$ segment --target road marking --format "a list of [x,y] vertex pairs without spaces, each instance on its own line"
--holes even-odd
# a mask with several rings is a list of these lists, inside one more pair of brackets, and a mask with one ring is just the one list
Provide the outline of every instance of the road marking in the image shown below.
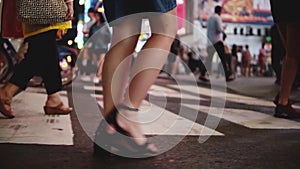
[[[71,122],[70,115],[57,116],[52,116],[44,115],[43,106],[45,102],[47,95],[42,93],[29,92],[31,91],[35,91],[35,89],[29,89],[20,93],[14,97],[12,104],[16,117],[13,119],[0,119],[0,143],[11,143],[34,144],[59,145],[73,145],[73,131],[71,126]],[[66,97],[62,96],[62,101],[67,105],[68,101]]]
[[[295,121],[285,119],[277,118],[267,114],[245,109],[237,109],[225,108],[223,114],[212,114],[212,115],[243,126],[254,129],[300,129],[300,123]],[[269,106],[271,107],[275,105],[270,101],[263,100],[261,99],[244,96],[233,94],[227,94],[227,101],[238,102],[236,103],[241,103],[253,106]],[[200,110],[203,112],[209,112],[209,107],[201,105],[200,108],[197,105],[185,104],[183,105],[195,110]],[[183,86],[183,90],[191,92],[195,90],[196,86],[186,85],[188,86]],[[219,108],[214,108],[214,112],[223,111]],[[173,88],[177,88],[177,85],[167,85]],[[199,91],[204,92],[211,89],[203,89],[203,88]],[[195,95],[193,99],[199,99]],[[170,89],[165,89],[168,90]]]
[[[179,135],[200,136],[198,135],[205,136],[209,135],[220,136],[224,136],[224,134],[214,130],[208,128],[202,125],[182,117],[160,107],[150,103],[144,100],[140,109],[139,118],[139,122],[141,122],[143,131],[148,135]],[[97,99],[100,106],[103,106],[103,96],[98,94],[90,94]]]
[[[240,109],[226,108],[222,114],[223,109],[216,107],[212,107],[211,115],[215,116],[245,127],[255,129],[300,129],[300,123],[292,120],[277,118],[273,117],[273,115],[263,113],[251,110],[244,109]],[[185,85],[181,86],[182,94],[177,91],[179,89],[177,85],[167,85],[167,87],[160,86],[156,85],[152,85],[151,89],[149,91],[149,95],[161,96],[162,93],[170,97],[170,96],[179,98],[197,100],[201,102],[202,100],[210,101],[210,99],[202,97],[198,97],[188,93],[195,93],[195,91],[199,90],[199,93],[206,95],[210,97],[211,89],[203,88],[195,86],[189,85]],[[273,107],[275,105],[270,101],[246,96],[242,96],[235,94],[227,93],[225,94],[219,91],[214,91],[217,97],[226,96],[226,101],[228,101],[240,104],[245,104],[250,106],[254,106],[258,107],[263,106]],[[191,109],[200,111],[208,114],[210,107],[208,106],[182,103],[181,105],[187,107]]]

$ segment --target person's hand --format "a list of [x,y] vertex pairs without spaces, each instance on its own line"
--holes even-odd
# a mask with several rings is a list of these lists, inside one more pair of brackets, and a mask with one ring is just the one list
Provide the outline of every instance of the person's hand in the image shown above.
[[73,5],[73,1],[69,1],[66,3],[68,10],[68,12],[66,17],[66,21],[72,20],[73,18],[74,12]]

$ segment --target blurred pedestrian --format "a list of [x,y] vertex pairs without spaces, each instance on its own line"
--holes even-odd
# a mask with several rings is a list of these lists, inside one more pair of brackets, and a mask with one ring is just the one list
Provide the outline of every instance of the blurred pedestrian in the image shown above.
[[259,51],[258,59],[259,67],[259,74],[260,76],[264,76],[264,74],[266,71],[266,54],[265,47],[265,43],[262,43],[261,47]]
[[90,53],[91,64],[88,69],[91,69],[91,75],[94,83],[97,84],[101,81],[100,80],[102,73],[102,69],[106,52],[107,52],[111,38],[111,34],[107,24],[103,13],[101,12],[96,11],[95,14],[96,21],[91,27],[89,32],[90,32],[89,36],[90,40],[86,43],[90,43],[91,44],[88,44],[89,55]]
[[[59,58],[57,49],[56,40],[57,30],[62,29],[67,29],[71,28],[71,21],[73,18],[74,11],[73,8],[73,1],[67,0],[66,4],[68,8],[68,13],[66,17],[66,22],[50,24],[51,25],[41,25],[29,24],[23,23],[23,32],[25,40],[24,40],[28,45],[28,49],[26,54],[21,62],[17,64],[14,70],[14,74],[12,76],[6,84],[0,88],[0,112],[8,118],[13,118],[15,117],[11,107],[12,98],[19,89],[25,90],[30,79],[34,76],[38,74],[42,76],[48,96],[46,102],[44,106],[44,110],[45,114],[50,115],[57,114],[61,115],[64,114],[68,114],[73,110],[65,105],[64,105],[60,97],[59,92],[62,88],[62,84],[59,63]],[[8,2],[8,0],[5,0],[4,3]],[[14,19],[10,20],[14,22]]]
[[300,59],[299,48],[298,46],[300,42],[300,14],[294,11],[298,11],[298,6],[295,1],[290,0],[286,1],[278,0],[270,0],[271,5],[271,9],[274,21],[279,31],[282,42],[285,49],[286,53],[283,60],[281,77],[280,88],[279,94],[277,96],[274,101],[276,105],[275,112],[274,116],[282,118],[300,118],[300,112],[293,108],[291,103],[289,100],[290,95],[293,83],[295,79]]
[[[155,81],[168,57],[171,45],[177,32],[176,5],[176,0],[171,0],[167,1],[161,0],[149,0],[145,1],[137,0],[104,0],[104,4],[105,14],[113,29],[112,40],[112,44],[106,56],[103,69],[102,79],[104,102],[104,106],[103,115],[108,123],[107,127],[105,123],[101,123],[96,133],[95,140],[94,153],[101,152],[101,148],[96,144],[101,144],[107,147],[117,147],[121,151],[143,156],[147,154],[156,154],[158,150],[155,145],[148,142],[140,125],[137,121],[138,115],[138,111],[144,98],[146,97],[148,90]],[[134,53],[136,45],[140,36],[141,28],[141,23],[143,18],[148,18],[151,29],[151,36],[147,40],[142,49],[138,54],[132,65],[129,58]],[[117,132],[130,137],[130,139],[120,138]],[[127,73],[131,65],[132,69],[129,77]],[[156,12],[154,13],[141,13],[143,12]],[[112,80],[117,78],[117,82]]]
[[94,8],[92,7],[88,9],[87,16],[89,17],[89,21],[85,23],[84,22],[83,30],[84,36],[86,39],[84,40],[87,40],[90,36],[90,30],[93,24],[96,22],[95,13],[96,12]]
[[233,44],[231,49],[232,63],[232,70],[231,68],[233,76],[236,77],[237,75],[238,58],[237,54],[238,52],[237,45],[235,44]]
[[[81,80],[87,82],[91,81],[91,79],[90,75],[92,71],[92,60],[90,56],[91,55],[90,51],[87,50],[83,50],[83,54],[81,58],[79,58],[78,66],[79,66],[81,76]],[[90,30],[94,23],[96,22],[95,13],[96,12],[94,8],[92,6],[90,9],[89,7],[87,14],[89,18],[89,20],[84,24],[83,29],[84,38],[84,42],[86,46],[91,47],[92,44],[86,44],[86,40],[87,42],[90,36]]]
[[221,16],[222,11],[222,7],[220,6],[216,6],[215,9],[215,13],[209,17],[208,21],[207,22],[207,35],[209,42],[208,41],[207,51],[208,55],[206,64],[207,70],[211,71],[211,75],[212,73],[212,59],[214,55],[215,52],[217,52],[222,64],[224,71],[226,79],[226,81],[231,81],[235,79],[231,76],[228,65],[226,63],[226,56],[223,41],[224,29]]
[[167,61],[166,65],[165,63],[165,68],[164,68],[167,74],[170,75],[174,74],[177,71],[172,69],[177,66],[173,66],[177,63],[175,63],[179,53],[180,49],[181,41],[180,43],[180,38],[178,34],[176,34],[176,36],[171,46],[169,55]]
[[225,56],[226,60],[225,60],[229,74],[232,75],[232,57],[231,50],[227,42],[226,43],[227,35],[226,33],[223,33],[223,40],[224,48]]
[[242,76],[246,76],[244,77],[248,76],[249,77],[251,72],[250,72],[251,56],[249,49],[249,46],[247,45],[245,45],[245,48],[242,53]]

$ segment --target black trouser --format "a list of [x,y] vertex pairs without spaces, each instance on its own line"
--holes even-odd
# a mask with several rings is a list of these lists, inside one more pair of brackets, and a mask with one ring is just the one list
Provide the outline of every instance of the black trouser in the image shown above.
[[194,58],[189,58],[188,65],[188,66],[191,70],[191,72],[195,72],[198,67],[201,75],[201,76],[205,76],[206,72],[207,72],[206,68],[201,59],[197,60],[193,59]]
[[24,58],[20,63],[16,65],[13,75],[9,81],[10,82],[16,85],[22,89],[25,90],[29,81],[32,77],[36,75],[40,75],[43,79],[47,93],[48,94],[52,94],[57,92],[61,90],[62,86],[60,70],[59,63],[59,58],[57,48],[56,40],[56,36],[57,30],[52,30],[36,35],[35,35],[25,39],[25,42],[28,42],[28,50]]
[[226,56],[223,42],[219,41],[212,46],[208,46],[207,50],[208,54],[208,56],[206,64],[207,70],[211,70],[212,63],[212,59],[215,52],[215,50],[218,54],[218,55],[220,58],[224,71],[226,78],[228,78],[231,74],[227,60]]

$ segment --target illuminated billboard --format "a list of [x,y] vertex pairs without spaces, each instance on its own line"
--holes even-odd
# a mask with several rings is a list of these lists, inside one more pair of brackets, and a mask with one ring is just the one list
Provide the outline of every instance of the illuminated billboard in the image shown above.
[[273,20],[270,8],[270,4],[269,0],[201,0],[199,1],[199,5],[200,11],[199,9],[201,19],[205,22],[214,11],[214,6],[219,5],[223,7],[222,15],[221,16],[223,20],[223,22],[236,23],[254,24],[271,25],[273,24]]

